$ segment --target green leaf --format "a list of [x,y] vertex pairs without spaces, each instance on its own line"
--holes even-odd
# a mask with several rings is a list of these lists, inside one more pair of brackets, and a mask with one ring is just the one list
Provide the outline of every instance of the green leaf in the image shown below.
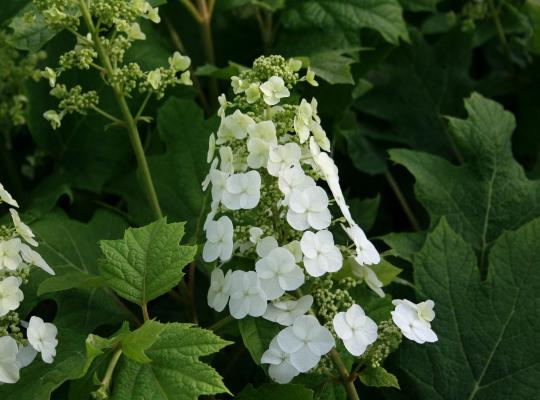
[[166,217],[142,228],[130,228],[126,230],[123,239],[118,240],[100,241],[100,247],[106,259],[100,266],[101,275],[107,284],[120,296],[139,305],[143,305],[165,293],[178,284],[184,274],[182,270],[193,258],[196,252],[197,246],[180,246],[179,243],[184,235],[184,223],[167,223]]
[[256,388],[249,384],[235,397],[238,400],[312,400],[314,395],[313,391],[297,384],[264,384]]
[[[5,400],[50,400],[52,392],[66,381],[79,378],[84,374],[86,361],[85,341],[89,333],[99,326],[117,323],[134,318],[118,301],[112,293],[97,288],[83,290],[74,289],[59,293],[50,294],[38,300],[47,298],[55,301],[57,305],[57,316],[53,322],[57,325],[59,343],[57,349],[57,354],[53,365],[45,364],[39,359],[21,371],[21,380],[15,385],[0,385],[0,399]],[[97,274],[97,259],[100,253],[97,243],[99,239],[120,237],[126,226],[124,220],[111,212],[98,211],[87,224],[68,219],[62,212],[51,213],[30,226],[38,238],[40,243],[38,250],[55,271],[58,277],[75,272],[90,274]],[[41,273],[31,275],[30,286],[37,286],[46,275]],[[31,310],[36,304],[38,299],[32,299],[28,296],[20,310],[24,309]]]
[[486,281],[482,281],[478,270],[474,251],[469,242],[453,231],[444,218],[428,237],[421,251],[415,258],[415,282],[423,296],[434,300],[437,315],[432,325],[439,338],[438,343],[419,345],[409,342],[399,353],[398,363],[404,373],[400,380],[403,388],[415,399],[475,400],[532,399],[540,392],[540,348],[537,344],[540,327],[540,318],[531,306],[540,291],[540,271],[537,267],[540,256],[538,241],[540,234],[540,218],[530,222],[514,232],[504,232],[496,241],[489,255],[489,268]]
[[46,279],[41,283],[38,289],[38,295],[40,296],[44,294],[63,291],[75,288],[89,289],[91,288],[106,287],[105,283],[100,276],[78,271],[72,272]]
[[[453,144],[447,131],[443,115],[458,115],[462,110],[462,99],[471,92],[473,84],[468,72],[470,67],[472,39],[470,34],[456,29],[431,45],[416,31],[411,32],[412,44],[404,45],[392,52],[386,60],[368,74],[367,79],[375,86],[357,101],[355,106],[359,111],[386,122],[366,125],[371,118],[362,115],[356,119],[367,121],[362,133],[367,144],[357,144],[358,151],[348,151],[356,167],[363,171],[360,164],[367,148],[374,147],[373,140],[404,144],[414,149],[440,154],[448,157],[453,156]],[[377,173],[383,172],[385,168],[373,169]],[[384,153],[379,152],[375,154],[384,157]],[[351,147],[351,138],[347,139]]]
[[151,360],[145,352],[147,350],[157,341],[162,332],[166,329],[166,325],[160,323],[153,320],[148,320],[141,327],[123,337],[121,341],[122,353],[131,360],[141,364],[149,363]]
[[365,385],[371,387],[393,387],[399,389],[400,387],[396,376],[389,372],[383,367],[368,367],[363,369],[359,376],[360,381]]
[[45,21],[43,16],[33,3],[28,3],[13,19],[8,26],[12,31],[11,35],[7,38],[10,45],[20,50],[27,50],[32,52],[36,52],[40,49],[59,32],[58,30],[52,29]]
[[349,203],[351,213],[355,221],[361,226],[364,231],[368,232],[373,226],[377,217],[377,215],[380,203],[380,195],[373,198],[357,199],[352,199]]
[[338,27],[344,29],[357,30],[363,28],[368,28],[378,31],[384,39],[393,44],[397,44],[400,38],[408,41],[408,33],[402,15],[402,10],[397,0],[300,0],[290,3],[283,16],[283,23],[288,27],[298,29],[313,27],[324,29]]
[[86,345],[86,361],[84,369],[86,374],[94,360],[103,355],[106,350],[110,350],[122,340],[125,336],[129,334],[130,330],[127,322],[124,322],[119,330],[113,335],[109,338],[104,338],[97,335],[91,334],[86,338],[85,347]]
[[434,12],[436,11],[436,7],[440,0],[399,0],[403,8],[414,12],[418,12],[425,11]]
[[462,166],[456,166],[441,158],[428,154],[401,149],[391,151],[391,159],[405,166],[416,178],[415,191],[418,199],[429,213],[433,225],[445,214],[451,227],[463,236],[480,254],[482,265],[488,248],[504,230],[511,230],[540,215],[540,182],[528,180],[522,167],[512,156],[511,137],[515,124],[514,117],[500,105],[477,94],[474,94],[464,102],[469,116],[465,119],[450,119],[450,129],[457,146],[466,161]]
[[532,35],[529,40],[528,46],[530,51],[536,54],[540,54],[540,3],[536,0],[526,0],[526,1],[523,7],[523,11],[528,17],[530,21],[532,28]]
[[[159,110],[157,122],[160,135],[167,147],[165,154],[147,157],[162,209],[164,213],[172,220],[181,220],[188,221],[186,229],[189,237],[199,234],[204,221],[208,192],[204,193],[201,188],[201,184],[208,172],[209,166],[206,162],[209,135],[218,128],[217,118],[205,120],[201,109],[193,102],[172,97],[167,100]],[[132,175],[115,183],[111,189],[127,198],[129,211],[138,222],[147,223],[153,220],[152,213],[145,195],[140,189],[136,177]]]
[[238,321],[238,326],[245,346],[248,350],[254,362],[260,366],[262,355],[269,347],[271,340],[276,336],[279,331],[279,327],[275,324],[262,318],[257,318],[247,317]]
[[383,284],[385,286],[389,285],[394,279],[396,277],[402,272],[402,269],[397,267],[392,264],[387,260],[383,258],[379,264],[372,266],[372,269],[376,274],[379,279]]
[[193,327],[188,324],[172,323],[166,325],[158,339],[145,353],[153,362],[146,364],[139,364],[128,359],[122,359],[116,369],[112,392],[112,400],[144,400],[148,399],[161,400],[175,399],[182,400],[195,400],[200,396],[228,392],[219,375],[214,369],[199,360],[199,357],[213,354],[229,344],[209,331]]
[[425,240],[426,236],[425,232],[399,232],[397,233],[393,232],[378,238],[387,244],[391,248],[392,254],[407,261],[412,262],[413,255],[420,250]]
[[14,16],[24,7],[32,0],[12,0],[2,5],[3,6],[0,10],[0,25]]
[[357,61],[347,55],[359,49],[339,49],[337,50],[332,50],[315,53],[309,56],[310,66],[317,76],[332,84],[354,84],[354,80],[351,73],[351,69],[350,65]]

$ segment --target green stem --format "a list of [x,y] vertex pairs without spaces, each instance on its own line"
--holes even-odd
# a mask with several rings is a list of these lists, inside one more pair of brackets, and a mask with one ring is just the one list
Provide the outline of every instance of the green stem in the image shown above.
[[[128,132],[138,165],[141,171],[146,193],[155,217],[158,219],[163,216],[145,155],[136,123],[132,115],[124,95],[120,88],[115,85],[111,85],[123,118],[125,126]],[[94,25],[87,5],[86,0],[79,0],[79,4],[82,15],[86,25],[92,36],[92,39],[100,60],[108,75],[112,77],[114,73],[114,69],[102,43],[99,34]]]
[[143,317],[143,319],[146,323],[146,321],[150,320],[150,318],[148,310],[147,304],[145,301],[141,306]]
[[352,383],[349,378],[349,373],[339,354],[334,347],[330,352],[330,356],[333,362],[337,369],[343,384],[348,394],[349,400],[360,400],[355,386],[353,381]]
[[505,35],[503,26],[499,17],[499,9],[496,9],[493,0],[487,0],[488,7],[492,15],[497,32],[500,44],[511,66],[512,64],[512,58],[510,49]]
[[116,366],[122,354],[122,352],[121,348],[118,348],[113,355],[110,361],[105,375],[101,383],[101,390],[102,390],[107,394],[108,394],[112,380],[113,374]]
[[92,109],[99,114],[115,123],[123,126],[125,125],[124,121],[121,120],[115,117],[98,107],[94,105],[92,105]]
[[206,329],[214,331],[216,331],[226,326],[233,321],[234,321],[234,319],[231,315],[227,315],[227,316],[218,321],[211,325],[207,328]]
[[384,175],[395,194],[398,200],[410,222],[415,231],[421,231],[420,225],[414,214],[411,209],[406,199],[394,178],[392,174],[388,170],[384,172]]
[[152,93],[153,92],[149,91],[143,101],[135,117],[135,121],[138,121],[145,109],[150,98],[151,98]]
[[[201,30],[201,34],[203,42],[206,61],[210,64],[215,65],[215,56],[211,25],[212,16],[206,0],[197,0],[199,11],[199,15],[203,18],[200,22]],[[211,76],[209,78],[209,90],[210,102],[213,107],[217,105],[218,90],[217,79]]]

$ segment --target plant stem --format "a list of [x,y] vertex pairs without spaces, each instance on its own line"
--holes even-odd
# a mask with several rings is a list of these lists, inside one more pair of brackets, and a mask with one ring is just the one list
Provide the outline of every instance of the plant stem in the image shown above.
[[384,171],[384,175],[395,194],[397,198],[409,220],[414,230],[418,232],[421,231],[420,225],[414,214],[411,209],[406,199],[390,171]]
[[[120,88],[115,85],[111,85],[123,118],[125,127],[128,131],[131,142],[142,176],[147,196],[156,219],[162,218],[163,215],[159,203],[144,151],[136,124],[123,93]],[[86,25],[91,34],[94,45],[100,60],[108,75],[112,77],[114,73],[113,67],[106,51],[100,39],[99,32],[94,25],[87,5],[86,0],[79,0],[79,6]]]
[[[212,34],[211,23],[212,15],[209,7],[205,0],[197,0],[199,11],[199,15],[203,18],[200,22],[201,30],[201,34],[203,42],[206,60],[210,64],[215,65],[215,55]],[[217,103],[218,91],[217,78],[210,76],[209,79],[209,88],[210,102],[214,107]]]
[[101,115],[106,118],[110,120],[114,123],[118,124],[122,126],[125,126],[125,122],[115,117],[98,107],[93,105],[92,108],[93,110]]
[[196,307],[195,294],[195,286],[196,266],[196,262],[192,261],[189,265],[188,274],[188,296],[189,298],[192,317],[193,322],[197,324],[198,323],[198,319]]
[[113,374],[116,366],[122,354],[122,349],[119,347],[115,352],[112,357],[107,368],[106,374],[105,375],[101,383],[101,389],[107,394],[108,394],[112,380]]
[[330,356],[339,373],[343,384],[348,394],[349,400],[360,400],[355,386],[353,381],[352,383],[349,378],[349,373],[340,356],[336,349],[332,348],[330,352]]
[[487,0],[488,7],[492,15],[497,32],[500,44],[510,65],[512,65],[512,58],[510,49],[502,25],[501,21],[499,17],[499,8],[495,8],[493,0]]
[[231,315],[227,315],[227,316],[218,321],[206,328],[206,329],[214,331],[216,331],[222,328],[227,325],[233,321],[234,321],[233,317]]
[[143,320],[146,321],[150,320],[150,318],[148,310],[147,304],[145,301],[141,306],[142,311],[143,315]]

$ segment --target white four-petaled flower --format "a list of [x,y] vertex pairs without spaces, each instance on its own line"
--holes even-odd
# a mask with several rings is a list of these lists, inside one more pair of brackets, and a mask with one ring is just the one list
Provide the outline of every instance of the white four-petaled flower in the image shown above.
[[305,231],[300,242],[303,255],[303,261],[307,272],[312,276],[319,277],[329,272],[336,272],[342,267],[343,261],[343,257],[340,251],[334,244],[333,235],[327,230],[322,230],[315,233],[309,231]]
[[273,300],[283,295],[285,291],[291,290],[295,290],[303,284],[305,277],[300,267],[296,264],[294,255],[288,250],[280,246],[269,251],[265,257],[256,262],[255,268],[260,282],[260,285],[268,300]]
[[280,332],[277,337],[277,342],[282,350],[290,355],[290,362],[299,372],[306,372],[317,365],[320,360],[321,356],[327,353],[335,346],[335,342],[334,338],[328,329],[321,325],[317,319],[311,315],[305,315],[297,317],[292,326],[287,327]]
[[17,343],[11,336],[2,336],[0,339],[0,383],[5,383],[9,384],[16,383],[19,379],[19,371],[20,367],[17,361],[18,347]]
[[289,209],[287,213],[287,223],[296,230],[302,231],[311,228],[318,230],[326,229],[331,224],[331,215],[328,209],[328,197],[325,191],[321,187],[315,186],[300,190],[293,190],[289,199]]
[[370,267],[365,265],[361,265],[353,261],[352,269],[352,273],[361,280],[365,282],[369,288],[375,292],[375,293],[381,297],[384,297],[385,295],[382,289],[383,285],[375,273]]
[[248,155],[247,159],[247,163],[250,168],[257,169],[267,165],[270,146],[277,144],[276,128],[272,121],[269,120],[260,122],[250,127],[249,132],[249,138],[247,142]]
[[255,317],[260,317],[266,312],[267,304],[267,300],[260,286],[256,272],[252,271],[247,272],[238,270],[233,272],[231,278],[231,282],[229,308],[231,315],[236,319],[241,319],[248,315]]
[[279,175],[278,182],[278,186],[280,190],[284,195],[283,204],[288,205],[290,195],[294,189],[301,191],[307,188],[316,186],[315,182],[312,178],[305,174],[301,167],[298,165],[294,165],[289,168],[282,170]]
[[279,103],[280,99],[290,96],[290,92],[286,86],[284,81],[281,77],[273,76],[267,80],[267,81],[260,85],[260,90],[263,94],[263,99],[267,105],[275,105]]
[[20,253],[22,244],[20,238],[15,238],[0,242],[0,270],[7,269],[12,271],[17,269],[22,263],[22,259]]
[[270,145],[267,168],[269,174],[273,176],[278,177],[282,171],[294,165],[299,163],[301,155],[301,150],[298,144],[292,142],[281,145]]
[[354,304],[345,312],[340,312],[333,317],[333,326],[336,333],[343,341],[346,348],[353,356],[360,356],[365,352],[368,346],[376,341],[377,337],[377,325],[372,319],[365,315],[364,311],[358,304]]
[[224,275],[223,271],[219,268],[217,268],[212,271],[211,278],[211,282],[207,297],[207,299],[209,306],[219,312],[221,312],[226,306],[229,300],[231,284],[231,279],[232,273],[230,270]]
[[275,301],[268,304],[267,310],[263,317],[268,320],[284,326],[289,326],[293,324],[296,318],[307,313],[313,303],[313,297],[310,295],[306,295],[296,300],[287,300]]
[[8,204],[14,207],[19,207],[18,203],[4,187],[0,182],[0,201]]
[[225,186],[225,190],[222,195],[222,202],[224,206],[231,210],[250,209],[256,207],[260,199],[261,175],[256,171],[252,170],[246,173],[234,174],[228,177]]
[[261,363],[265,364],[269,364],[268,372],[271,378],[276,382],[283,384],[289,383],[292,379],[300,373],[292,364],[290,358],[291,358],[291,354],[284,352],[279,345],[276,337],[274,337],[269,345],[269,349],[264,352],[261,359]]
[[17,309],[24,298],[24,295],[20,288],[22,281],[19,277],[10,276],[0,281],[0,317],[4,316],[10,311]]
[[244,139],[247,135],[249,130],[256,122],[249,116],[245,114],[238,110],[237,110],[232,114],[227,116],[223,119],[220,127],[217,133],[217,143],[221,144],[227,141],[235,139]]
[[16,232],[29,244],[33,246],[38,246],[37,242],[34,238],[35,236],[29,226],[22,222],[18,213],[15,209],[9,209],[15,228]]
[[368,240],[364,232],[359,226],[355,224],[350,227],[342,226],[345,231],[348,235],[353,241],[355,245],[356,249],[356,255],[355,259],[358,264],[363,265],[367,265],[378,264],[380,261],[380,256],[374,245]]
[[27,337],[30,344],[36,351],[40,352],[42,358],[45,363],[52,363],[54,358],[56,355],[56,347],[58,343],[57,337],[57,329],[55,325],[51,323],[45,322],[40,318],[35,316],[31,316],[27,330]]
[[439,339],[431,327],[431,322],[434,318],[435,314],[433,310],[434,302],[431,300],[417,304],[415,304],[408,300],[392,300],[396,308],[391,313],[393,321],[399,328],[405,337],[420,344],[427,342],[435,342]]
[[222,261],[227,261],[232,257],[233,245],[233,236],[234,230],[232,222],[228,216],[222,216],[216,221],[209,222],[206,227],[206,233],[207,241],[203,249],[203,260],[207,262],[212,262],[219,258]]

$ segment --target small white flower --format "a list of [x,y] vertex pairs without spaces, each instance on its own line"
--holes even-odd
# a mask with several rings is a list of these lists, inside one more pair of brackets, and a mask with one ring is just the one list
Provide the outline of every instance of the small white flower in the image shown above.
[[126,33],[129,39],[136,40],[143,40],[147,39],[145,34],[141,29],[140,25],[138,23],[134,22],[125,29],[125,33]]
[[152,7],[147,3],[148,6],[146,11],[146,15],[144,15],[144,17],[157,24],[161,22],[161,18],[159,15],[159,11],[157,7],[156,8]]
[[5,269],[11,270],[15,270],[21,265],[22,261],[20,254],[22,244],[20,239],[15,238],[7,241],[0,242],[0,270]]
[[358,264],[363,265],[371,265],[380,263],[380,256],[374,245],[368,240],[364,232],[358,225],[355,224],[350,227],[342,226],[345,231],[354,243],[356,247],[356,255],[355,259]]
[[211,191],[212,197],[213,202],[221,203],[222,197],[225,190],[226,181],[229,176],[229,174],[221,171],[214,168],[210,170],[209,177],[211,184],[212,182],[212,187]]
[[289,209],[287,215],[287,223],[296,230],[302,231],[311,227],[317,230],[325,229],[331,224],[331,215],[328,209],[328,197],[325,191],[321,187],[315,186],[300,190],[293,190],[289,199]]
[[290,195],[295,189],[300,191],[307,188],[316,186],[316,182],[312,178],[305,174],[302,168],[298,165],[294,165],[289,168],[282,170],[279,176],[278,181],[278,186],[280,190],[286,197],[282,200],[284,205],[288,205]]
[[283,247],[288,250],[293,254],[296,263],[300,263],[302,261],[303,255],[301,248],[300,241],[296,240],[294,240],[283,246]]
[[297,109],[296,114],[294,118],[293,124],[295,132],[297,133],[301,144],[307,141],[310,135],[310,124],[312,120],[313,112],[311,105],[303,98],[300,104]]
[[253,83],[246,89],[245,93],[246,97],[246,101],[250,104],[252,104],[256,102],[261,96],[259,85],[258,83]]
[[277,341],[281,349],[290,355],[290,362],[299,372],[306,372],[317,365],[320,360],[321,356],[327,353],[335,346],[335,342],[334,338],[328,329],[320,325],[319,321],[314,316],[308,315],[304,315],[296,318],[292,326],[287,327],[280,332],[277,337]]
[[301,150],[297,143],[290,142],[283,145],[271,145],[269,151],[267,169],[270,175],[277,177],[280,175],[281,171],[285,170],[294,165],[299,163],[301,155]]
[[236,319],[241,319],[248,315],[255,317],[260,317],[266,312],[267,304],[267,300],[259,284],[257,274],[253,271],[243,272],[245,271],[233,271],[231,278],[231,283],[229,309],[232,316]]
[[263,98],[266,104],[271,105],[275,105],[279,103],[280,99],[290,96],[290,93],[284,82],[282,78],[277,76],[273,76],[268,80],[260,85],[260,89],[263,94]]
[[434,303],[430,300],[417,305],[407,300],[394,300],[393,303],[396,307],[391,313],[393,321],[399,328],[405,337],[420,344],[427,342],[435,342],[439,339],[431,327],[431,322],[435,316],[433,309]]
[[231,284],[231,279],[232,273],[230,270],[224,275],[223,271],[219,268],[217,268],[212,271],[211,278],[211,282],[207,297],[207,299],[209,306],[219,312],[221,312],[226,306],[229,300]]
[[57,333],[57,329],[55,325],[51,323],[45,322],[40,318],[35,316],[31,316],[27,330],[27,337],[30,344],[35,350],[41,353],[42,360],[46,363],[52,363],[54,358],[56,355],[56,347],[59,341],[56,339]]
[[19,206],[17,202],[4,187],[0,182],[0,201],[8,204],[14,207],[19,207]]
[[184,71],[186,70],[190,67],[191,63],[191,59],[187,56],[182,55],[177,51],[175,51],[171,57],[169,57],[168,61],[171,68],[172,68],[176,71]]
[[207,241],[204,246],[203,251],[203,260],[207,262],[211,262],[219,258],[223,262],[227,261],[232,257],[233,245],[233,224],[229,217],[223,216],[216,221],[209,222],[206,228],[206,233]]
[[262,229],[258,227],[252,227],[249,229],[250,239],[249,237],[250,242],[254,244],[258,243],[259,240],[263,234],[264,233]]
[[266,319],[284,326],[288,326],[292,325],[297,317],[305,314],[311,307],[313,303],[313,297],[310,295],[306,295],[296,300],[288,300],[276,301],[268,304],[266,312],[262,317]]
[[234,173],[234,156],[231,147],[227,146],[221,146],[219,149],[219,153],[221,161],[220,166],[220,170],[225,173],[230,174]]
[[247,142],[248,153],[247,163],[250,168],[258,169],[266,165],[268,161],[270,146],[278,143],[277,142],[276,129],[272,121],[262,121],[250,127],[249,132],[249,138]]
[[22,282],[20,278],[11,276],[0,281],[0,317],[4,316],[10,311],[17,309],[24,298],[24,294],[19,288]]
[[161,73],[160,69],[156,69],[149,72],[147,77],[147,81],[154,90],[158,90],[160,86],[162,75],[161,77]]
[[240,79],[238,76],[232,76],[231,79],[231,86],[233,89],[234,94],[238,94],[242,93],[247,89],[249,85],[249,81]]
[[384,297],[385,295],[382,289],[383,285],[381,281],[378,278],[374,271],[368,266],[359,264],[355,262],[352,267],[352,273],[361,280],[365,282],[369,288],[375,292],[375,293],[381,297]]
[[17,361],[18,347],[17,343],[11,336],[2,336],[0,339],[0,383],[9,384],[16,383],[20,378],[19,371],[20,367]]
[[220,106],[217,112],[217,115],[222,119],[226,118],[225,117],[225,112],[228,107],[228,103],[226,97],[227,96],[223,93],[219,96],[218,97],[218,102]]
[[258,255],[262,258],[266,257],[270,252],[272,250],[278,247],[278,243],[276,239],[272,236],[267,236],[263,238],[262,238],[257,242],[256,251]]
[[312,70],[308,67],[305,78],[306,78],[306,81],[311,85],[316,87],[319,85],[317,81],[315,79],[315,74],[313,70]]
[[368,346],[376,341],[377,337],[377,324],[365,314],[364,310],[358,304],[354,304],[345,312],[341,312],[335,315],[333,319],[333,326],[336,333],[343,341],[345,346],[350,353],[355,356],[361,356],[366,350]]
[[305,279],[304,275],[301,269],[296,263],[293,254],[285,248],[279,247],[273,249],[263,258],[256,262],[255,268],[260,282],[260,285],[268,300],[273,300],[283,295],[285,291],[291,290],[295,290],[303,284]]
[[223,119],[217,134],[218,139],[216,144],[221,144],[227,141],[235,139],[243,139],[247,136],[249,128],[255,125],[255,121],[251,117],[247,115],[242,113],[240,110],[236,110],[233,114],[227,116]]
[[291,72],[295,72],[299,71],[302,67],[302,61],[297,59],[291,58],[287,61],[287,67]]
[[190,71],[185,71],[181,73],[180,78],[179,80],[181,84],[188,86],[192,86],[193,84],[193,83],[191,79],[191,75]]
[[61,121],[63,117],[63,113],[59,114],[54,110],[48,110],[44,112],[43,116],[46,120],[50,122],[52,128],[55,129],[59,128],[61,125]]
[[41,71],[41,76],[49,81],[50,88],[51,87],[55,87],[56,85],[57,74],[56,73],[52,68],[48,67],[46,67],[44,71]]
[[342,267],[343,261],[343,257],[340,251],[334,244],[332,233],[327,230],[322,230],[315,233],[309,231],[305,231],[300,242],[302,251],[304,255],[303,261],[307,272],[312,276],[319,277],[328,272],[336,272]]
[[30,345],[25,345],[27,346],[19,346],[19,351],[18,351],[16,359],[19,366],[19,368],[24,368],[31,364],[35,358],[38,352]]
[[207,156],[207,163],[211,163],[213,161],[215,153],[216,145],[216,139],[214,133],[212,133],[209,137],[209,142]]
[[326,133],[320,124],[320,123],[317,122],[313,120],[310,123],[310,129],[313,135],[313,137],[316,142],[322,149],[326,151],[330,151],[331,145]]
[[30,227],[22,222],[17,211],[14,209],[9,209],[15,228],[16,232],[28,243],[33,246],[38,246],[37,242],[34,238],[35,236]]
[[225,186],[225,190],[222,195],[222,202],[224,206],[231,210],[248,209],[256,207],[259,202],[260,198],[261,177],[257,171],[252,170],[246,173],[235,174],[228,177]]
[[283,384],[289,383],[290,381],[300,373],[292,364],[290,360],[290,355],[282,350],[277,341],[277,337],[274,337],[269,345],[269,349],[264,352],[261,359],[261,363],[265,364],[269,364],[268,372],[271,378],[276,382]]

